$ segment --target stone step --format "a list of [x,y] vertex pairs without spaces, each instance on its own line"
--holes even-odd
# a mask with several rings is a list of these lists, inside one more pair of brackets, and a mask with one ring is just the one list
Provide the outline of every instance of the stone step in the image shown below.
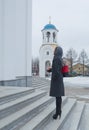
[[32,103],[40,98],[41,98],[47,94],[46,92],[42,91],[35,91],[35,92],[20,98],[15,100],[16,101],[12,101],[2,105],[0,105],[0,119],[5,118],[3,117],[10,115],[8,114],[15,113],[17,111],[18,111],[24,107],[30,104],[31,103]]
[[44,86],[48,86],[51,85],[47,83],[41,84],[43,83],[39,83],[35,82],[37,83],[32,84],[32,86],[42,86],[40,85]]
[[36,88],[40,88],[50,86],[50,82],[47,80],[43,78],[41,78],[37,77],[39,78],[35,77],[33,81],[32,79],[32,86]]
[[65,123],[64,123],[62,128],[61,129],[61,130],[65,130],[65,128],[69,130],[78,130],[78,129],[80,122],[81,118],[82,120],[82,115],[84,111],[85,107],[85,103],[83,102],[81,102],[77,101],[76,104],[72,110]]
[[35,81],[31,84],[33,85],[37,84],[41,84],[45,85],[46,84],[51,84],[47,82]]
[[[19,129],[22,130],[40,130],[40,126],[41,127],[51,119],[53,114],[55,110],[55,102],[54,102],[46,108],[44,109],[46,110],[44,110],[30,121],[24,126],[21,128]],[[63,106],[67,100],[67,97],[64,97],[63,100]]]
[[76,103],[76,99],[68,99],[66,103],[62,109],[62,115],[60,121],[59,119],[55,120],[51,120],[49,124],[48,122],[48,126],[47,124],[43,129],[44,130],[50,130],[48,129],[53,130],[60,130],[58,129],[62,130],[61,129],[64,123],[67,119],[72,110]]
[[74,114],[73,121],[72,123],[76,125],[73,125],[73,128],[71,125],[70,130],[72,129],[73,130],[78,130],[79,125],[82,118],[82,115],[84,111],[85,107],[85,103],[84,102],[80,102],[80,104],[78,101],[78,107],[76,111],[75,109],[75,113],[72,114]]
[[[53,120],[52,117],[53,113],[55,113],[55,98],[53,98],[49,97],[47,91],[49,92],[50,86],[50,82],[46,83],[48,82],[44,79],[37,77],[39,78],[34,78],[33,83],[34,89],[30,88],[25,88],[27,89],[21,87],[14,91],[15,88],[14,87],[10,88],[11,89],[6,88],[5,91],[2,88],[0,95],[1,102],[0,107],[0,118],[1,116],[0,123],[0,130],[89,130],[89,106],[88,102],[87,104],[81,101],[77,101],[77,100],[73,98],[63,97],[62,114],[61,119]],[[41,91],[41,90],[45,90],[46,91]],[[12,90],[10,91],[9,91],[10,89]]]
[[42,85],[38,85],[40,86],[37,85],[35,86],[33,86],[33,88],[38,89],[44,89],[42,88],[46,89],[44,88],[50,88],[50,86]]
[[42,83],[38,84],[37,83],[33,85],[32,85],[34,89],[44,89],[45,91],[45,88],[50,88],[50,84],[45,85],[47,84],[40,84]]
[[6,117],[0,120],[0,130],[12,130],[13,128],[13,130],[17,128],[18,127],[19,127],[24,124],[28,121],[30,120],[44,109],[45,109],[45,106],[46,108],[48,104],[52,103],[54,99],[50,97],[47,95],[42,98],[33,103],[28,106],[27,106],[24,108]]
[[89,130],[89,103],[86,103],[85,108],[82,115],[82,119],[80,121],[79,128],[76,130]]
[[50,90],[50,86],[46,87],[48,86],[41,88],[40,87],[41,90],[49,92]]
[[37,82],[38,83],[44,83],[42,84],[47,83],[51,83],[47,80],[43,81],[41,79],[39,80],[32,80],[32,82],[33,84]]
[[33,80],[32,78],[32,83],[37,83],[35,82],[40,83],[40,82],[43,83],[50,83],[50,81],[45,79],[40,78],[42,79],[38,78]]
[[42,83],[38,84],[37,83],[35,84],[31,85],[35,87],[38,86],[49,86],[51,84],[40,84]]
[[32,76],[33,81],[34,79],[38,79],[47,80],[45,78],[37,76]]
[[32,79],[32,83],[34,83],[36,81],[37,82],[42,81],[40,82],[45,83],[49,82],[49,80],[43,79],[39,79],[41,78],[37,79]]
[[[27,88],[23,87],[25,88],[19,87],[6,87],[2,88],[2,91],[0,93],[0,105],[8,102],[12,100],[14,100],[21,97],[29,94],[35,91],[35,89],[33,88]],[[1,91],[1,86],[0,89]]]
[[29,90],[35,90],[31,87],[21,87],[9,86],[11,87],[7,86],[9,87],[5,86],[0,86],[0,91],[1,95],[0,93],[0,99],[3,97],[8,96],[13,94],[17,94],[23,92],[27,92]]

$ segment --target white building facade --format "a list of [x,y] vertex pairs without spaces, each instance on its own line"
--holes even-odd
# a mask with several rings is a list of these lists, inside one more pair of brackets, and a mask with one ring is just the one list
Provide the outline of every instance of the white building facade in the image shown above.
[[39,50],[40,55],[39,62],[39,73],[40,77],[45,77],[51,75],[46,71],[48,67],[51,67],[54,54],[55,47],[57,46],[57,35],[58,31],[55,26],[56,25],[54,25],[50,23],[46,25],[45,25],[42,31],[42,35],[43,39],[42,37],[43,42],[41,47],[40,48],[40,52]]
[[3,80],[9,80],[14,79],[18,76],[31,76],[31,52],[32,48],[31,48],[32,30],[32,0],[0,0],[0,81]]

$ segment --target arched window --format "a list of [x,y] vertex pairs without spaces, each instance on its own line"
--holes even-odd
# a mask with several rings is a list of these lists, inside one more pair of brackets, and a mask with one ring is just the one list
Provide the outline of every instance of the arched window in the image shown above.
[[49,42],[50,34],[50,32],[47,32],[47,42]]
[[55,42],[55,38],[56,36],[55,32],[53,32],[53,42]]
[[50,75],[49,71],[48,73],[47,70],[48,68],[52,66],[51,65],[50,61],[46,61],[45,64],[45,76],[49,77]]
[[49,55],[49,51],[48,52],[47,50],[46,55]]

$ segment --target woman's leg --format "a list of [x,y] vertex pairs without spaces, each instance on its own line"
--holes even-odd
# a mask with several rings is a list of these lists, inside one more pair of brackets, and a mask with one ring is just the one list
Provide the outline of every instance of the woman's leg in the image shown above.
[[56,97],[56,112],[53,116],[53,119],[57,119],[58,115],[59,115],[60,118],[61,116],[61,108],[62,100],[61,95],[60,97]]
[[61,116],[61,107],[62,101],[62,97],[60,96],[61,97],[56,97],[56,114]]

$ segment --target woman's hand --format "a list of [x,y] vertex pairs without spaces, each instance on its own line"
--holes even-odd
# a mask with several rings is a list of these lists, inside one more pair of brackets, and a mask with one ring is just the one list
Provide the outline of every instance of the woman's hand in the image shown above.
[[50,68],[49,66],[47,69],[47,72],[51,72],[52,70],[51,66]]

